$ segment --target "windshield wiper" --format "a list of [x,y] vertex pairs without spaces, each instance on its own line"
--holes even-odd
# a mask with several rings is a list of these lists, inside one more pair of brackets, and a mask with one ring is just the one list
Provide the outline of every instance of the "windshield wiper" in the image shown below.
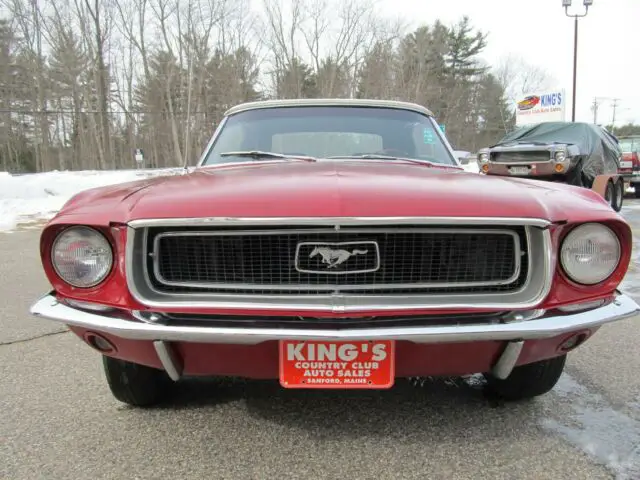
[[287,155],[273,152],[253,150],[251,151],[238,151],[224,152],[219,155],[223,157],[227,156],[250,157],[257,159],[271,159],[275,158],[282,159],[299,159],[309,161],[316,161],[315,157],[299,155]]
[[371,159],[403,161],[418,164],[430,166],[439,166],[443,165],[426,160],[422,160],[400,157],[390,156],[378,154],[365,154],[361,155],[330,156],[325,158],[332,159]]

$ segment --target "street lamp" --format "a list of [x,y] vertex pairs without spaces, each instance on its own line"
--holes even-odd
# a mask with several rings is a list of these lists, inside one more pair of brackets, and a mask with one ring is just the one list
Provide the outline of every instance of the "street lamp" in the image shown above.
[[576,79],[577,57],[578,29],[578,18],[583,17],[587,15],[589,6],[593,5],[593,0],[583,0],[583,4],[585,7],[585,12],[581,15],[576,14],[570,15],[567,10],[571,6],[572,0],[562,0],[562,4],[565,10],[565,14],[569,17],[574,17],[574,49],[573,72],[573,83],[572,106],[572,122],[575,122],[576,89]]

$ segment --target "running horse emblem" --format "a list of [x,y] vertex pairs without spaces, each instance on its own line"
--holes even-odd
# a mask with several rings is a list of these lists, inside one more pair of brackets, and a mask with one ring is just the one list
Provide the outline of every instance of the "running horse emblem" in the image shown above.
[[332,249],[328,247],[315,247],[309,256],[309,259],[321,254],[322,259],[322,263],[328,265],[327,269],[335,267],[343,263],[353,256],[358,255],[363,255],[368,253],[368,250],[355,249],[351,251],[344,249]]

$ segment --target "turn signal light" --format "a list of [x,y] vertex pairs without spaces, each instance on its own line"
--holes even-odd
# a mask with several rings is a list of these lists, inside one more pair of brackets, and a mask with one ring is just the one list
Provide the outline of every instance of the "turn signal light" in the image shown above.
[[99,352],[108,354],[117,352],[116,346],[106,338],[96,333],[92,332],[87,332],[84,336],[85,341],[92,347],[99,351]]
[[488,172],[489,166],[487,164],[483,164],[485,165],[482,165],[482,168],[483,172],[486,172],[484,173]]
[[562,342],[559,347],[559,351],[564,352],[568,352],[576,348],[586,341],[588,335],[585,333],[579,333],[581,334],[576,334],[570,337]]
[[556,164],[555,167],[555,171],[558,173],[560,173],[564,171],[564,166],[561,164]]

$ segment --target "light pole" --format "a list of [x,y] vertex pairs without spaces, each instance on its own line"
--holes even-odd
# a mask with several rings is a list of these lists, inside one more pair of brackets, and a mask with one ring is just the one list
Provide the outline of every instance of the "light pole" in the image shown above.
[[565,9],[565,14],[569,17],[574,17],[574,48],[573,71],[573,83],[572,106],[572,122],[575,122],[576,89],[576,80],[577,58],[578,30],[578,18],[583,17],[587,15],[589,6],[593,5],[593,0],[583,0],[583,4],[585,7],[585,13],[580,15],[576,14],[570,15],[567,10],[571,6],[572,0],[562,0],[562,4]]

